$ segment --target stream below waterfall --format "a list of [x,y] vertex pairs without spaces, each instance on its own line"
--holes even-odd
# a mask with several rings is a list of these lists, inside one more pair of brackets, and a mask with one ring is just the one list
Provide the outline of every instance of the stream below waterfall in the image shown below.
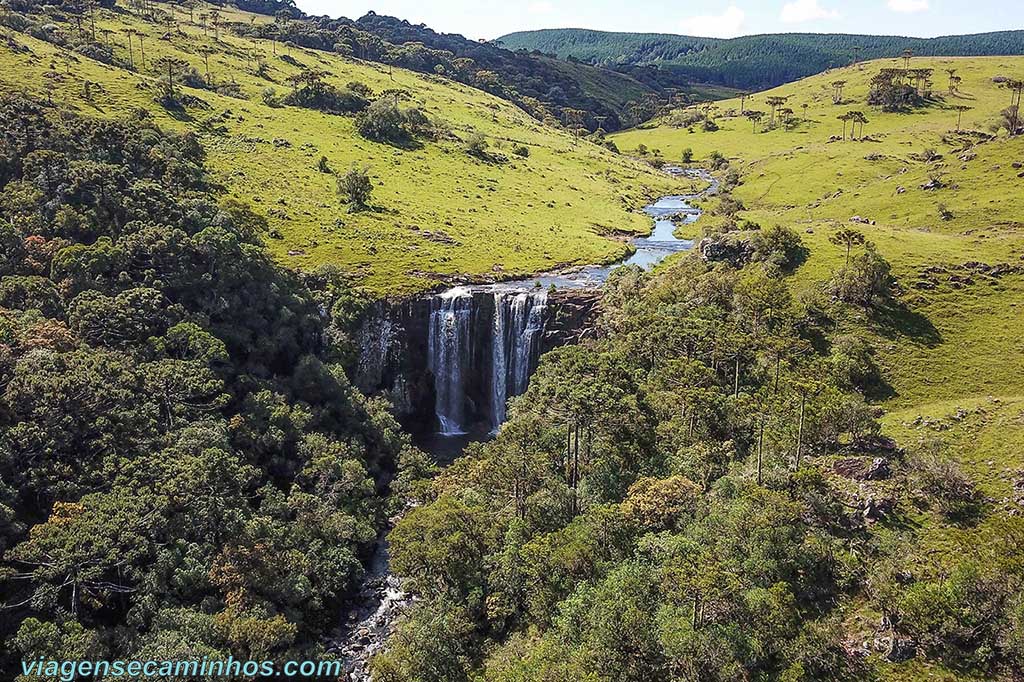
[[[693,241],[675,237],[677,225],[694,223],[702,213],[691,201],[717,192],[718,183],[707,170],[665,168],[671,175],[710,183],[703,193],[662,197],[643,209],[655,221],[650,235],[631,239],[632,253],[616,263],[575,268],[502,283],[454,287],[432,297],[427,344],[428,367],[434,378],[436,432],[418,435],[415,442],[443,467],[455,460],[469,443],[492,437],[505,419],[507,400],[524,392],[539,358],[549,289],[599,289],[614,269],[631,264],[648,270],[670,255],[693,248]],[[382,648],[399,615],[412,603],[412,597],[401,589],[400,581],[388,571],[388,545],[384,534],[380,535],[359,591],[343,616],[342,625],[330,649],[345,659],[347,679],[353,682],[369,682],[368,660]],[[490,371],[487,391],[479,390],[475,402],[467,398],[473,370],[485,363]],[[474,332],[483,328],[490,334],[486,344],[475,343]],[[473,406],[487,418],[472,424],[468,413]]]

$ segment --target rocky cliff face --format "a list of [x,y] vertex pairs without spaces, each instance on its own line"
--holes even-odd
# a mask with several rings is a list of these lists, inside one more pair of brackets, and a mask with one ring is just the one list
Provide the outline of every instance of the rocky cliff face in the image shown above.
[[581,290],[545,291],[496,287],[460,287],[436,295],[375,303],[364,317],[356,336],[360,352],[353,379],[356,386],[366,394],[384,394],[394,403],[398,417],[411,431],[426,432],[440,429],[490,430],[504,419],[503,399],[521,393],[541,354],[559,346],[574,343],[591,334],[599,297],[597,292]]
[[558,347],[575,343],[595,335],[595,324],[599,309],[600,294],[597,290],[577,289],[556,290],[549,295],[549,304],[550,311],[545,329],[543,340],[542,353]]

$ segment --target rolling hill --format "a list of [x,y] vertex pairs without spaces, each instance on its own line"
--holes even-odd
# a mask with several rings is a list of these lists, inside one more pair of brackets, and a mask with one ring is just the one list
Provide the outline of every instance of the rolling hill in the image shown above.
[[[32,96],[95,117],[148,116],[168,129],[195,133],[227,197],[253,204],[267,220],[265,240],[274,256],[293,268],[309,268],[326,263],[341,266],[376,295],[428,289],[459,276],[502,277],[545,270],[563,264],[595,262],[620,257],[626,246],[603,236],[619,230],[648,230],[648,221],[635,210],[650,195],[669,188],[669,180],[651,169],[540,123],[506,100],[435,74],[423,74],[327,52],[238,36],[227,27],[271,21],[265,16],[221,8],[219,29],[200,25],[200,11],[168,5],[158,7],[159,22],[120,6],[96,11],[96,42],[76,39],[81,31],[91,35],[91,27],[52,7],[46,14],[9,14],[7,36],[0,45],[0,89]],[[368,140],[357,133],[354,118],[279,103],[292,88],[287,79],[308,69],[318,70],[329,85],[362,84],[374,99],[383,93],[423,112],[436,128],[436,138],[401,147]],[[349,214],[335,192],[336,176],[355,165],[368,167],[374,183],[373,210]],[[165,58],[182,60],[184,70],[176,87],[188,105],[181,109],[159,103]],[[491,150],[485,158],[466,153],[464,140],[481,133]],[[510,152],[521,145],[528,157]]]
[[512,50],[535,51],[611,67],[654,65],[673,71],[695,81],[753,90],[775,86],[859,60],[898,56],[906,48],[921,56],[979,56],[1024,54],[1024,31],[1008,31],[927,39],[906,37],[834,34],[780,34],[747,36],[731,39],[703,38],[670,34],[605,32],[581,29],[551,29],[511,33],[498,39],[497,44]]

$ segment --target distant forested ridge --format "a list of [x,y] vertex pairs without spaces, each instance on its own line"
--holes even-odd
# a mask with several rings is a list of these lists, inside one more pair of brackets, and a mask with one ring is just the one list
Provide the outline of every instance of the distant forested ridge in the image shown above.
[[613,68],[657,65],[695,81],[748,89],[769,88],[858,60],[900,56],[903,50],[910,49],[918,56],[979,56],[1024,54],[1024,31],[1006,31],[925,39],[908,37],[832,34],[780,34],[747,36],[731,39],[703,38],[670,34],[605,32],[581,29],[550,29],[512,33],[494,41],[507,49],[535,51]]

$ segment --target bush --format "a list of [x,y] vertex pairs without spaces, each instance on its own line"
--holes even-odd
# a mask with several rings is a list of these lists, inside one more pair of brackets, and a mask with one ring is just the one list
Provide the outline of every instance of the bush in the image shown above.
[[481,158],[485,158],[488,143],[484,135],[474,130],[465,141],[465,149],[468,154],[474,156]]
[[684,128],[688,128],[699,123],[705,119],[705,114],[699,110],[695,109],[687,109],[679,111],[673,112],[668,119],[668,124],[673,127]]
[[851,304],[858,304],[869,309],[877,300],[889,297],[892,284],[891,266],[877,251],[871,242],[866,242],[865,253],[852,257],[848,265],[838,270],[828,285],[829,291],[837,300]]
[[345,85],[346,89],[363,97],[369,99],[373,96],[373,90],[367,85],[359,81],[350,81]]
[[337,192],[342,201],[348,205],[350,211],[354,212],[367,209],[372,196],[373,185],[369,175],[369,169],[353,166],[350,170],[337,178]]
[[272,87],[267,87],[262,90],[261,97],[264,104],[271,107],[275,107],[280,106],[281,102],[280,98],[277,93],[276,89]]
[[806,261],[809,252],[798,233],[791,229],[780,226],[775,226],[770,229],[756,232],[752,238],[751,242],[754,249],[753,260],[771,263],[784,270],[791,270]]
[[836,337],[833,341],[829,359],[834,369],[835,375],[843,385],[859,389],[863,392],[878,384],[881,380],[881,373],[874,359],[874,349],[869,342],[853,334],[845,334]]
[[683,149],[681,156],[681,163],[688,164],[692,162],[694,156],[692,148],[686,147],[688,148]]
[[909,475],[911,484],[928,498],[945,517],[955,520],[963,520],[973,515],[977,510],[980,500],[980,494],[974,483],[951,457],[944,456],[937,444],[930,444],[909,459],[910,470]]
[[358,93],[347,88],[340,90],[324,81],[324,73],[310,69],[306,69],[288,79],[293,84],[295,89],[285,97],[284,102],[289,105],[318,110],[330,113],[357,113],[367,108],[368,104],[367,99]]
[[527,158],[530,154],[529,148],[524,145],[519,144],[512,147],[512,152],[513,154],[522,158]]
[[406,121],[398,107],[388,100],[378,99],[359,115],[356,122],[356,128],[360,135],[369,140],[397,144],[407,142],[410,138],[409,132],[406,128]]
[[744,206],[741,201],[727,194],[723,194],[720,198],[718,207],[714,211],[716,215],[727,216],[733,216],[738,212],[744,210]]
[[729,163],[728,159],[718,151],[711,151],[708,156],[708,166],[713,170],[720,170],[727,167]]

